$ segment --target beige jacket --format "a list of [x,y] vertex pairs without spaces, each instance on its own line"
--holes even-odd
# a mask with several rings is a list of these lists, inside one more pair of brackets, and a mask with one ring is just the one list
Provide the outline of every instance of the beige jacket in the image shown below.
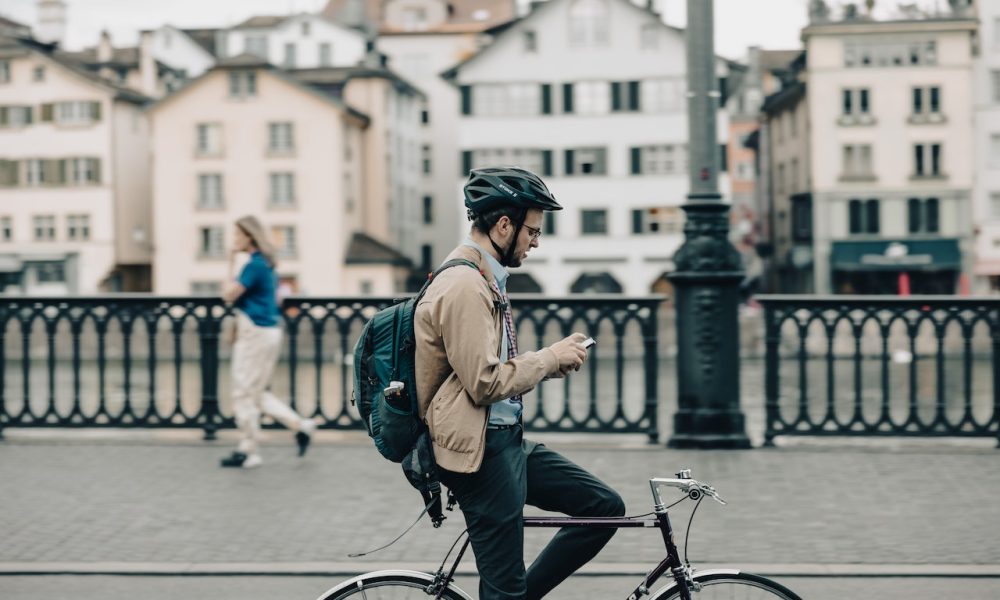
[[494,281],[489,265],[478,249],[462,245],[449,255],[447,260],[462,258],[479,265],[480,273],[464,265],[454,266],[437,276],[416,308],[414,318],[416,383],[421,415],[430,430],[435,458],[439,466],[452,472],[469,473],[478,471],[484,454],[486,429],[490,404],[531,390],[546,377],[559,375],[558,361],[552,349],[523,353],[506,362],[499,359],[503,333],[503,313],[497,305],[501,299],[487,281]]

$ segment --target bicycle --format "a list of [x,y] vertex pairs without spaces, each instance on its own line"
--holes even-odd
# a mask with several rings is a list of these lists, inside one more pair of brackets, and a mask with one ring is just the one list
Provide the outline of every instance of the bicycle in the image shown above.
[[[698,506],[706,496],[722,504],[726,504],[713,487],[691,478],[690,470],[682,470],[673,478],[653,478],[649,480],[654,502],[654,511],[645,515],[604,518],[549,517],[524,517],[524,527],[560,528],[570,527],[629,528],[633,527],[654,528],[661,531],[668,556],[647,574],[626,600],[637,600],[651,594],[651,587],[665,574],[670,573],[674,582],[652,594],[649,600],[702,600],[738,598],[742,600],[802,600],[799,596],[781,584],[760,576],[742,572],[736,569],[713,569],[700,572],[692,568],[686,557],[682,561],[674,540],[668,509],[686,500],[697,501],[688,524],[688,533]],[[389,570],[366,573],[337,585],[320,596],[318,600],[393,600],[402,598],[421,597],[449,600],[473,600],[470,596],[452,583],[459,563],[470,542],[464,531],[456,540],[435,574],[413,571]],[[679,488],[685,496],[665,507],[660,495],[660,487]],[[452,552],[464,536],[465,541],[446,574],[445,566]]]

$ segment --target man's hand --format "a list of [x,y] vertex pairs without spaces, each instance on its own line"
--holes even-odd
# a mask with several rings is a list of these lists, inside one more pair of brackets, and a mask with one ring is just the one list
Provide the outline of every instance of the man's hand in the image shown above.
[[576,370],[583,364],[587,357],[587,352],[581,343],[588,338],[585,334],[577,332],[549,347],[555,354],[557,358],[559,366],[560,374],[564,376],[570,370]]

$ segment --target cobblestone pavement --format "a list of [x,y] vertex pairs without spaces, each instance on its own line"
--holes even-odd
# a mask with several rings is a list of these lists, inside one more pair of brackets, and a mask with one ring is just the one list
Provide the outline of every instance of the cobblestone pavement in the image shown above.
[[[0,445],[0,570],[9,573],[43,563],[87,564],[348,563],[347,553],[374,548],[394,538],[419,512],[419,497],[403,480],[398,467],[381,459],[367,440],[347,433],[319,440],[304,459],[296,458],[288,432],[270,432],[261,469],[247,471],[219,469],[218,459],[232,448],[231,441],[201,442],[191,435],[165,440],[174,432],[119,438],[41,435],[9,429]],[[598,475],[622,493],[631,515],[651,511],[648,476],[670,476],[680,467],[692,467],[695,477],[714,484],[730,504],[725,507],[707,501],[697,512],[690,548],[691,561],[732,564],[1000,565],[998,452],[990,439],[964,443],[882,444],[797,443],[789,447],[743,451],[678,451],[643,444],[642,437],[534,436]],[[356,562],[426,564],[440,559],[463,527],[457,512],[437,531],[425,520],[393,547]],[[605,564],[654,564],[662,555],[662,541],[653,530],[622,530],[596,561]],[[528,530],[525,555],[530,559],[552,534],[545,530]],[[690,508],[685,502],[672,513],[678,537],[682,539]]]

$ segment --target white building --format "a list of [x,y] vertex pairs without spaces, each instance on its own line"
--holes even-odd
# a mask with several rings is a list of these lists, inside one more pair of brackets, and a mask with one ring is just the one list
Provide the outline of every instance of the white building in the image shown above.
[[441,73],[474,53],[479,47],[478,41],[489,28],[515,18],[514,0],[472,0],[450,5],[443,0],[395,0],[384,3],[374,0],[367,0],[364,13],[352,13],[350,2],[331,0],[322,14],[349,25],[378,31],[377,48],[389,57],[389,66],[427,94],[427,102],[421,120],[426,139],[420,148],[421,171],[424,179],[417,202],[419,209],[415,233],[419,253],[414,262],[421,271],[430,271],[460,242],[460,229],[467,223],[461,197],[455,193],[455,179],[460,167],[458,138],[459,96],[454,86],[440,77]]
[[972,65],[977,22],[959,11],[953,14],[879,22],[858,14],[834,21],[817,13],[802,34],[807,50],[806,75],[814,233],[814,283],[816,293],[896,293],[908,287],[914,293],[953,293],[961,290],[972,266],[972,193],[974,166],[972,122]]
[[[458,190],[469,168],[514,163],[541,174],[565,210],[547,214],[541,245],[532,255],[511,284],[511,291],[539,291],[551,295],[588,292],[621,292],[637,296],[664,289],[664,274],[673,269],[672,256],[683,241],[683,205],[688,189],[686,87],[686,55],[683,31],[664,25],[656,13],[625,0],[549,0],[496,35],[495,42],[446,73],[460,93],[459,143],[462,157]],[[720,144],[725,141],[729,125],[721,110],[718,124]],[[728,177],[719,181],[723,196],[729,198]],[[726,76],[726,61],[719,60],[719,76]]]
[[976,219],[976,257],[975,272],[978,277],[977,291],[1000,292],[1000,2],[983,0],[977,3],[980,23],[979,52],[974,68],[975,86],[974,104],[976,109],[975,117],[976,183],[974,194],[974,203]]
[[142,109],[148,98],[110,83],[70,61],[51,46],[24,39],[0,39],[0,290],[4,293],[49,294],[93,294],[103,290],[149,290],[149,133]]
[[366,35],[362,32],[339,24],[319,15],[304,13],[290,16],[255,16],[223,32],[216,46],[216,54],[220,58],[249,54],[259,57],[276,66],[287,69],[356,66],[366,57],[368,46]]
[[141,44],[148,43],[152,56],[157,60],[177,70],[181,71],[186,79],[193,79],[198,77],[214,65],[216,58],[216,46],[218,38],[225,35],[224,31],[212,28],[202,29],[183,29],[167,24],[155,29],[141,32]]

